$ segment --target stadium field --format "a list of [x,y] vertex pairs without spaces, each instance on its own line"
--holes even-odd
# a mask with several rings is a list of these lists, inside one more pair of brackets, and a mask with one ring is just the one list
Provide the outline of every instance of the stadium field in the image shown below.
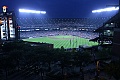
[[54,48],[61,48],[62,45],[64,48],[77,48],[81,45],[82,46],[90,46],[88,47],[95,45],[99,44],[98,43],[89,41],[89,39],[82,38],[75,36],[70,36],[72,35],[66,36],[61,35],[57,36],[51,36],[43,37],[35,38],[23,39],[23,41],[35,42],[48,43],[54,44]]

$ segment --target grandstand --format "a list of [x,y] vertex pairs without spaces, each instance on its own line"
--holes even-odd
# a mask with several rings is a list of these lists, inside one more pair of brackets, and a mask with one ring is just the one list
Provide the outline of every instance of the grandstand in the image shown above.
[[[74,33],[73,31],[93,31],[97,29],[99,27],[103,25],[103,23],[110,19],[112,17],[103,17],[99,18],[17,18],[17,21],[19,25],[21,30],[20,29],[21,33],[21,37],[25,37],[26,34],[26,38],[27,37],[35,37],[39,37],[43,35],[47,35],[47,33],[49,34],[54,31],[57,31],[57,32],[53,32],[55,33],[59,33],[58,32],[59,31],[72,31]],[[36,33],[36,35],[33,36],[32,35],[30,36],[30,32],[31,34]],[[46,32],[38,32],[38,31],[48,31]],[[65,32],[63,33],[68,33],[69,35],[69,32]],[[27,36],[27,35],[29,32],[29,36]],[[78,37],[79,36],[78,34],[80,33],[77,33]],[[39,35],[40,36],[37,36],[37,33]],[[38,33],[35,32],[33,31],[37,31],[37,32]],[[59,32],[61,33],[63,32]],[[25,33],[25,35],[23,34]]]
[[99,18],[17,18],[17,22],[19,23],[19,26],[21,26],[21,32],[22,30],[24,31],[26,29],[32,30],[46,28],[65,28],[72,27],[76,27],[80,29],[96,29],[101,26],[104,25],[102,24],[111,18],[112,17],[103,17]]

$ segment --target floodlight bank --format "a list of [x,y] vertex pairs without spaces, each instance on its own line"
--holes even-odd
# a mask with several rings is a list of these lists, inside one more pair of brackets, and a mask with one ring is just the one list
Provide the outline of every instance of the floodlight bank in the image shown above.
[[114,11],[119,10],[119,7],[108,7],[110,8],[106,8],[95,10],[93,10],[92,13],[97,13],[109,11]]
[[41,11],[33,10],[23,9],[19,9],[19,12],[29,13],[42,14],[46,14],[46,11]]

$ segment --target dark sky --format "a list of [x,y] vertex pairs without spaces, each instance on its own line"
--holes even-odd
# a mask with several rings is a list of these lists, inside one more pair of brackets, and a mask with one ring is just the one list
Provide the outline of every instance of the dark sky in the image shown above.
[[[32,9],[41,10],[45,10],[47,12],[46,17],[57,18],[75,18],[86,17],[90,14],[93,9],[105,8],[107,6],[105,5],[118,4],[118,0],[0,0],[0,7],[4,6],[2,5],[7,5],[9,9],[9,10],[13,10],[13,8],[18,15],[18,9],[21,8]],[[0,10],[1,12],[2,10],[2,9]]]

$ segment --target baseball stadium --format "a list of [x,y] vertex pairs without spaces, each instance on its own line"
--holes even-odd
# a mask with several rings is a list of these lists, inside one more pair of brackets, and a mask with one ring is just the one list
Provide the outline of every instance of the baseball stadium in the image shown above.
[[75,19],[77,18],[65,19],[57,18],[53,19],[49,19],[43,18],[44,19],[38,18],[31,19],[27,18],[17,18],[17,22],[19,22],[20,28],[20,38],[24,41],[34,42],[45,43],[49,43],[54,45],[54,48],[61,48],[62,45],[65,48],[78,48],[80,46],[89,47],[94,46],[99,44],[96,42],[90,41],[90,40],[95,38],[99,36],[99,33],[95,33],[94,31],[98,28],[103,25],[104,22],[111,18],[112,17],[101,17],[99,18],[83,18]]
[[[64,0],[37,0],[33,1],[27,0],[22,0],[18,1],[14,0],[11,1],[7,0],[0,0],[0,6],[3,6],[0,12],[0,80],[119,80],[120,78],[120,63],[119,65],[120,60],[120,56],[119,52],[120,46],[120,39],[119,41],[120,33],[120,9],[119,11],[120,0],[113,1],[103,0],[69,0],[69,2]],[[119,1],[119,5],[114,5],[114,4],[118,4]],[[115,3],[112,5],[109,5],[109,4]]]

